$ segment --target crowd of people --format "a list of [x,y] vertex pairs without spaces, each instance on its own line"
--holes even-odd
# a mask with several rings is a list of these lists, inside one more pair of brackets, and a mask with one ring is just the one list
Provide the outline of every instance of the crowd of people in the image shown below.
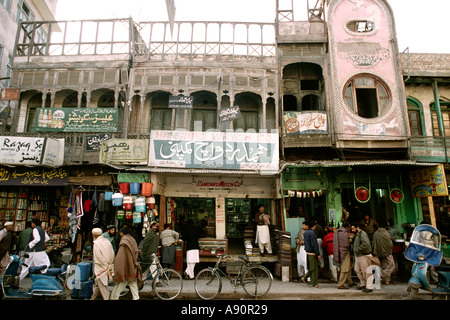
[[301,282],[307,283],[318,289],[318,280],[319,270],[324,268],[324,256],[328,257],[328,265],[330,272],[330,280],[337,282],[337,289],[348,289],[356,284],[352,279],[351,275],[354,270],[359,282],[356,288],[366,293],[372,292],[374,288],[374,282],[379,274],[380,282],[387,285],[391,283],[391,276],[395,268],[394,258],[392,254],[393,245],[391,233],[387,230],[387,226],[378,223],[367,214],[362,221],[355,223],[344,221],[337,230],[331,226],[327,226],[324,233],[323,229],[317,220],[304,221],[301,228],[295,238],[297,257],[297,271]]

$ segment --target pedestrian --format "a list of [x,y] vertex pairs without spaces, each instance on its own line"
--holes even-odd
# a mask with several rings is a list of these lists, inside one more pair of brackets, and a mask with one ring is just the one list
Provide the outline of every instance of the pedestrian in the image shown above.
[[25,229],[21,231],[17,239],[16,244],[17,251],[19,252],[19,255],[21,255],[25,249],[27,245],[30,238],[32,232],[31,221],[26,221]]
[[119,232],[121,238],[117,254],[114,263],[114,286],[110,296],[110,300],[118,300],[120,294],[127,285],[128,285],[132,294],[132,300],[138,300],[139,298],[138,277],[139,265],[137,261],[139,250],[135,239],[130,234],[130,229],[122,227]]
[[372,280],[372,272],[371,263],[372,251],[371,244],[369,238],[367,234],[363,229],[364,225],[361,223],[357,225],[352,225],[352,231],[356,233],[354,239],[353,249],[355,256],[355,271],[357,275],[360,282],[359,289],[366,293],[374,291],[373,290],[374,285]]
[[102,230],[99,228],[95,228],[91,231],[94,239],[93,244],[93,272],[95,277],[94,280],[93,293],[90,300],[95,300],[98,295],[100,294],[104,300],[109,300],[110,292],[109,294],[108,287],[109,280],[112,276],[114,271],[114,263],[115,253],[111,243],[107,238],[102,236]]
[[[141,255],[141,263],[144,265],[143,272],[150,268],[151,275],[154,276],[156,275],[157,267],[153,254],[158,255],[159,237],[157,232],[158,228],[158,225],[156,221],[152,221],[150,224],[150,230],[146,233],[144,238],[142,242]],[[156,279],[157,283],[159,282],[159,279]]]
[[266,250],[268,254],[272,254],[271,242],[270,237],[270,230],[268,224],[267,225],[263,218],[269,215],[265,215],[265,208],[263,204],[258,204],[257,211],[255,215],[255,223],[257,224],[256,235],[255,243],[257,243],[259,247],[261,256],[264,256],[264,250]]
[[[355,284],[353,282],[351,279],[351,272],[352,268],[350,247],[351,247],[349,238],[350,222],[343,222],[343,224],[336,230],[334,234],[333,243],[334,263],[338,264],[340,273],[337,288],[340,289],[347,289]],[[348,284],[348,286],[345,285]]]
[[176,244],[179,239],[179,233],[175,231],[170,229],[170,224],[165,223],[164,230],[160,233],[160,238],[162,249],[162,258],[161,262],[163,267],[168,268],[174,268],[175,266],[176,248]]
[[333,244],[334,236],[334,231],[333,226],[328,226],[327,229],[328,233],[324,236],[322,244],[322,248],[325,248],[327,253],[330,272],[331,272],[331,277],[332,281],[337,282],[338,282],[338,270],[337,266],[333,263],[334,257],[334,248]]
[[29,271],[29,267],[36,266],[40,266],[44,265],[47,267],[40,272],[45,273],[50,265],[50,260],[45,250],[45,243],[50,239],[48,235],[45,231],[41,226],[41,221],[37,218],[32,218],[31,225],[33,229],[30,238],[26,247],[24,250],[28,255],[29,257],[24,260],[24,264],[20,275],[20,282],[28,275]]
[[308,264],[307,265],[308,271],[303,278],[303,282],[307,282],[306,278],[310,277],[311,281],[311,287],[318,288],[319,259],[321,258],[316,234],[314,231],[316,227],[316,222],[312,221],[308,223],[308,231],[307,229],[304,235],[305,249],[307,255],[307,260]]
[[376,229],[377,227],[378,229],[378,224],[375,220],[371,218],[369,214],[364,214],[364,218],[361,222],[361,226],[362,230],[366,232],[369,238],[369,240],[372,240],[373,234]]
[[198,240],[201,234],[201,229],[194,225],[194,223],[192,220],[189,220],[184,228],[183,227],[182,236],[186,244],[186,262],[187,266],[184,272],[184,278],[192,280],[195,276],[195,265],[200,262],[199,257],[199,244]]
[[307,266],[307,257],[305,249],[304,238],[304,234],[308,228],[307,222],[303,221],[301,229],[298,232],[295,238],[297,257],[297,269],[299,277],[302,278],[307,272],[308,271]]
[[11,245],[12,239],[12,235],[13,223],[9,221],[4,223],[4,227],[0,232],[0,278],[5,274],[7,266],[8,266],[10,257],[9,254],[9,250]]
[[322,246],[323,238],[324,234],[322,226],[319,224],[318,219],[317,217],[314,217],[313,220],[315,223],[315,229],[314,231],[316,234],[317,239],[318,243],[319,250],[321,258],[319,260],[319,264],[320,268],[324,268],[325,264]]
[[390,233],[386,229],[384,225],[380,226],[380,227],[376,229],[373,235],[373,239],[372,243],[373,249],[373,255],[380,260],[381,274],[381,280],[384,284],[389,285],[391,281],[391,275],[395,268],[395,264],[394,259],[392,253],[393,242]]
[[116,230],[116,226],[114,225],[108,225],[107,227],[107,231],[105,231],[102,235],[102,236],[110,241],[114,251],[115,254],[117,251],[115,238]]

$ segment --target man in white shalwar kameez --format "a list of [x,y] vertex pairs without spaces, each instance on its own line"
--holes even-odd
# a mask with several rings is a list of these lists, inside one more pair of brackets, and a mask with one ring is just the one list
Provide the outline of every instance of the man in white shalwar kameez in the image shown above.
[[307,255],[305,250],[304,239],[304,234],[305,232],[308,228],[307,223],[303,220],[302,227],[295,238],[296,245],[297,259],[297,268],[298,274],[301,278],[306,274],[308,273],[307,264]]
[[28,254],[29,257],[25,259],[20,276],[20,281],[24,279],[28,275],[29,271],[29,267],[46,265],[46,268],[40,272],[45,273],[50,265],[50,260],[45,250],[45,243],[50,239],[48,235],[45,231],[41,226],[41,222],[38,218],[34,218],[31,223],[33,230],[28,244],[24,251]]
[[90,300],[95,300],[100,293],[103,299],[104,300],[109,300],[110,295],[108,289],[108,284],[109,280],[112,276],[114,268],[114,261],[115,255],[114,250],[110,241],[106,238],[102,236],[102,230],[99,228],[94,228],[92,232],[94,240],[93,245],[93,255],[94,269],[93,269],[95,277],[94,282],[93,293]]
[[255,243],[258,244],[260,250],[261,256],[264,256],[264,249],[266,249],[268,254],[272,254],[272,251],[270,237],[270,232],[268,224],[271,224],[267,220],[271,218],[264,212],[265,209],[263,204],[258,205],[258,210],[255,216],[255,223],[257,224],[256,235]]

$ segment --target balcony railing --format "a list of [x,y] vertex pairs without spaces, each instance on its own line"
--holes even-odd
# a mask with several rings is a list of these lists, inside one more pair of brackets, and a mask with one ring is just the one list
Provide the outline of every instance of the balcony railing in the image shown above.
[[446,163],[450,153],[447,146],[450,146],[450,138],[436,137],[410,137],[410,154],[411,160],[426,162],[437,162]]

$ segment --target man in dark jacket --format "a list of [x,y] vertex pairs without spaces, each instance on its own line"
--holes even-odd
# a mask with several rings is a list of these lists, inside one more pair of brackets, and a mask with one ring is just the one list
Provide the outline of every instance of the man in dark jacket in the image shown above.
[[318,288],[318,281],[319,261],[320,257],[321,259],[317,237],[315,231],[316,225],[314,221],[308,222],[308,229],[305,233],[304,236],[305,250],[307,254],[307,260],[308,264],[307,265],[308,271],[305,275],[302,280],[305,283],[309,276],[311,279],[311,284],[314,288]]
[[196,263],[200,262],[199,257],[199,244],[198,240],[199,240],[201,234],[201,230],[198,226],[194,225],[193,221],[189,220],[187,224],[181,231],[182,237],[186,244],[186,261],[187,267],[184,273],[184,277],[193,280],[195,275],[194,270]]
[[142,245],[141,253],[143,266],[142,265],[143,272],[150,268],[151,275],[155,275],[157,270],[157,265],[153,263],[154,260],[152,255],[154,254],[158,255],[159,237],[157,232],[158,228],[158,225],[156,221],[152,221],[150,224],[150,230],[146,234],[143,240]]
[[358,288],[364,292],[372,292],[374,285],[370,280],[370,276],[372,275],[370,267],[372,254],[371,256],[372,249],[369,237],[363,229],[363,224],[352,225],[352,231],[356,233],[354,238],[354,242],[353,249],[355,256],[355,271],[360,281]]

